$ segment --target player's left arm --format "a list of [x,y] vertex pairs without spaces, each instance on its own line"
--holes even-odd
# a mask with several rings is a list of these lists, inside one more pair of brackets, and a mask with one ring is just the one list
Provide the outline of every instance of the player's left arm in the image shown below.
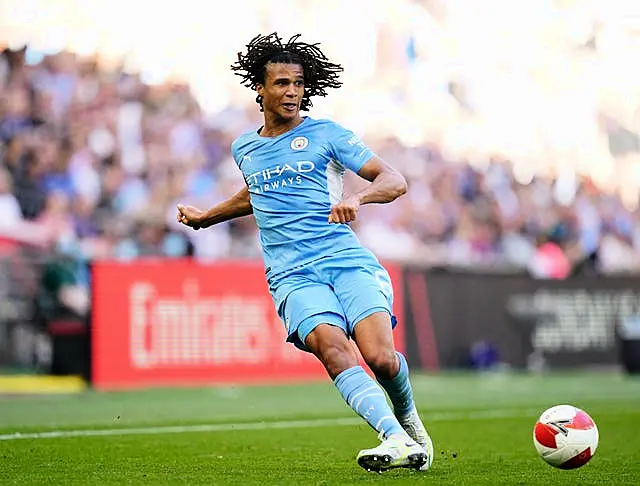
[[359,207],[364,204],[377,203],[390,203],[407,192],[407,183],[403,175],[375,154],[358,171],[359,176],[371,182],[368,186],[359,192],[346,197],[336,205],[332,206],[328,221],[332,223],[348,223],[356,219]]

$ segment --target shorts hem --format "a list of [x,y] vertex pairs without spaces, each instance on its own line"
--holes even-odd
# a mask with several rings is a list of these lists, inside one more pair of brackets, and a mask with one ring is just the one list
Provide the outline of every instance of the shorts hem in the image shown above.
[[373,314],[377,312],[384,312],[388,314],[391,319],[392,329],[395,328],[397,322],[396,318],[388,308],[381,306],[376,306],[378,307],[373,307],[359,314],[357,318],[353,321],[354,323],[350,330],[350,335],[353,335],[355,328],[360,322]]
[[340,328],[348,335],[346,328],[346,323],[341,315],[331,312],[324,312],[326,313],[315,314],[308,317],[304,318],[296,328],[289,331],[286,341],[295,345],[298,348],[304,351],[310,352],[305,343],[306,338],[319,324],[328,324]]

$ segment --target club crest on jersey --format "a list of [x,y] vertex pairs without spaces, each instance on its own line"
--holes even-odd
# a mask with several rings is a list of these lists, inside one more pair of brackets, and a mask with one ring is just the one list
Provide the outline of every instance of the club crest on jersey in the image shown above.
[[302,150],[303,150],[308,146],[309,142],[307,138],[302,136],[297,136],[299,137],[294,138],[291,143],[290,145],[292,149],[297,151]]

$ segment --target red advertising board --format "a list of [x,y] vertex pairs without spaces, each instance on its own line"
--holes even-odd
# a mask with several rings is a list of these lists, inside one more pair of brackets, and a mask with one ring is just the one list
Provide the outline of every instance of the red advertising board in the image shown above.
[[[285,342],[285,330],[277,315],[265,281],[263,268],[260,262],[231,262],[204,264],[189,260],[146,260],[133,262],[96,262],[93,268],[92,356],[92,380],[95,387],[102,390],[138,387],[227,383],[269,383],[327,379],[324,369],[316,358]],[[399,268],[387,266],[394,285],[397,317],[401,320],[402,289]],[[398,327],[395,338],[398,347],[403,347],[402,328]]]

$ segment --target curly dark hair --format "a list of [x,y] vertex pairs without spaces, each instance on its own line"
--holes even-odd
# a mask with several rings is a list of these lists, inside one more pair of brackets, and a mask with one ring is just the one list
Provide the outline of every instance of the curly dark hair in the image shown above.
[[[300,110],[306,111],[313,106],[310,98],[314,96],[327,96],[326,88],[338,88],[343,84],[338,79],[338,74],[344,70],[339,64],[331,63],[319,48],[318,43],[310,44],[298,41],[302,34],[293,35],[285,44],[278,34],[274,32],[268,35],[258,35],[249,42],[246,53],[239,52],[237,61],[231,65],[231,70],[243,78],[241,84],[255,90],[258,84],[265,84],[266,64],[271,63],[297,64],[302,66],[304,74],[304,92]],[[262,97],[258,94],[256,101],[263,111]]]

